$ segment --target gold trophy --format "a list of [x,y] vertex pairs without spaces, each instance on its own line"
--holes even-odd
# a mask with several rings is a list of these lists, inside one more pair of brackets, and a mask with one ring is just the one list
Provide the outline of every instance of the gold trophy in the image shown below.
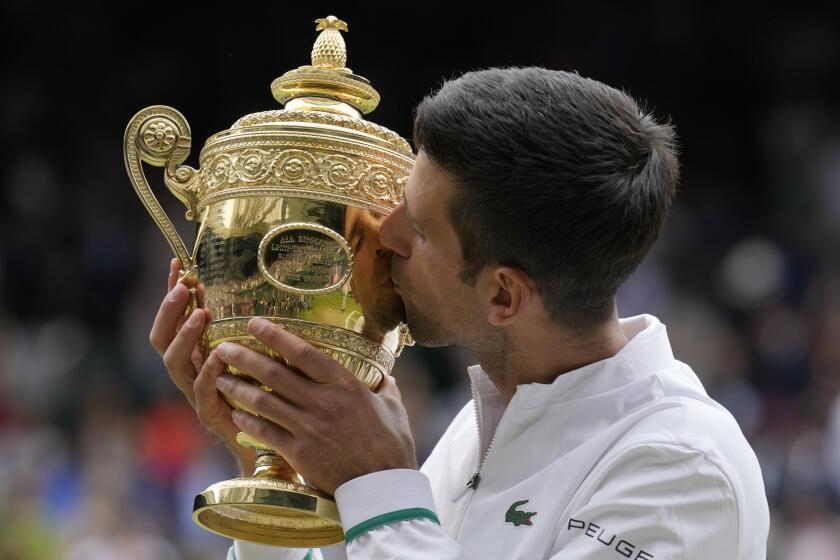
[[[415,158],[409,144],[396,133],[361,118],[377,107],[380,97],[367,80],[346,68],[346,48],[340,31],[348,31],[346,23],[332,16],[316,21],[319,34],[312,50],[312,64],[288,72],[271,83],[272,94],[285,108],[247,115],[208,139],[199,156],[200,170],[183,165],[191,147],[190,129],[184,117],[172,107],[154,106],[141,110],[129,121],[124,140],[125,165],[135,190],[182,264],[181,281],[191,289],[191,307],[204,304],[213,314],[201,340],[205,356],[222,341],[234,341],[280,360],[284,360],[248,334],[247,323],[252,317],[261,316],[302,337],[353,372],[373,390],[390,371],[397,355],[411,339],[403,323],[405,311],[390,279],[390,255],[379,243],[379,223],[398,204]],[[217,482],[195,498],[193,520],[200,526],[227,537],[287,547],[320,547],[341,542],[344,536],[334,498],[308,485],[276,452],[240,433],[238,443],[258,449],[254,476]],[[149,187],[141,162],[165,168],[164,181],[170,191],[187,206],[186,218],[197,222],[197,237],[191,254]],[[199,301],[198,282],[204,285],[204,301]],[[236,369],[229,372],[255,382]]]

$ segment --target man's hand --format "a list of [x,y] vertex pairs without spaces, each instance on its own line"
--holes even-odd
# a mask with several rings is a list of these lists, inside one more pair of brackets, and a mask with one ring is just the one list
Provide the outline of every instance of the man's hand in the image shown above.
[[[226,443],[235,456],[243,475],[250,475],[254,470],[255,452],[239,445],[235,438],[239,430],[231,419],[231,408],[221,397],[212,381],[208,384],[198,382],[197,375],[205,362],[198,344],[205,325],[210,319],[210,312],[206,309],[197,309],[186,319],[184,315],[189,301],[189,288],[177,282],[180,269],[179,259],[172,259],[168,281],[168,293],[162,302],[150,333],[150,343],[161,356],[172,380],[185,396],[205,427]],[[203,302],[203,285],[198,285],[200,298]]]
[[[259,341],[288,359],[304,376],[261,354],[234,343],[227,342],[220,345],[210,354],[195,382],[196,388],[212,384],[259,416],[237,410],[233,410],[232,419],[242,431],[275,449],[309,482],[324,491],[332,494],[338,486],[354,478],[370,473],[393,468],[417,468],[415,447],[399,392],[392,377],[386,377],[375,394],[345,368],[305,341],[264,319],[255,318],[250,321],[249,330]],[[273,390],[273,394],[223,372],[225,364],[238,368]]]

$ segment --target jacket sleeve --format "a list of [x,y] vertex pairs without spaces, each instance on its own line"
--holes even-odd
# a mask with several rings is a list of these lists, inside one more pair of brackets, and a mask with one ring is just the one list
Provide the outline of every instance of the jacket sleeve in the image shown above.
[[433,558],[443,560],[459,558],[459,547],[440,527],[429,482],[424,474],[412,469],[395,469],[370,474],[351,480],[337,489],[335,495],[345,533],[345,544],[318,549],[293,549],[253,544],[236,540],[228,553],[227,560],[370,560],[399,558],[408,560]]
[[349,481],[338,488],[335,495],[345,532],[347,556],[348,560],[380,560],[398,558],[402,560],[416,560],[434,558],[438,560],[454,560],[460,557],[460,547],[440,526],[429,481],[424,473],[409,469],[393,469],[370,474]]
[[633,447],[593,475],[597,478],[585,494],[573,500],[569,515],[561,519],[551,557],[566,560],[615,560],[622,557],[643,560],[678,559],[682,560],[723,559],[753,560],[764,557],[764,549],[740,550],[740,530],[738,503],[733,486],[722,470],[702,452],[679,445],[658,444]]

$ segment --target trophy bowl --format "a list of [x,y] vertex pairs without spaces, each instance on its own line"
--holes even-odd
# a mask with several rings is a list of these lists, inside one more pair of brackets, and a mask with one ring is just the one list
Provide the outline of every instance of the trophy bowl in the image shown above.
[[[346,68],[346,49],[341,33],[348,24],[332,16],[316,21],[319,33],[312,51],[312,64],[286,73],[272,82],[272,93],[284,108],[247,115],[207,140],[199,155],[199,170],[184,164],[192,143],[186,118],[170,107],[154,106],[141,110],[128,123],[124,144],[126,167],[135,190],[182,264],[179,281],[191,288],[191,307],[208,307],[213,318],[203,332],[201,345],[205,357],[220,343],[231,340],[295,367],[252,337],[246,327],[252,317],[264,317],[306,340],[346,367],[373,391],[388,374],[403,346],[412,342],[403,322],[404,308],[390,278],[390,254],[379,242],[379,224],[398,203],[415,159],[409,144],[396,133],[361,118],[376,107],[380,97],[367,80]],[[344,536],[334,498],[307,484],[277,452],[240,432],[237,442],[258,450],[254,475],[215,483],[195,498],[193,518],[198,525],[221,535],[257,543],[291,547],[325,546],[343,541]],[[198,224],[193,251],[189,251],[148,185],[142,162],[164,168],[164,184],[187,207],[186,218]],[[228,372],[259,385],[244,372],[228,367]],[[204,288],[203,301],[199,301],[199,282]],[[245,410],[241,403],[229,401],[232,406]]]

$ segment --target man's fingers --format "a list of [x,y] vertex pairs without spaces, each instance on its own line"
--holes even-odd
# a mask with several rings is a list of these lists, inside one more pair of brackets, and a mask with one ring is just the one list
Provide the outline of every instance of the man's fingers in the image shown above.
[[253,470],[254,450],[242,447],[236,443],[236,436],[240,429],[233,423],[231,415],[231,407],[222,397],[218,391],[216,384],[216,379],[225,369],[225,364],[212,353],[208,357],[195,380],[193,387],[195,398],[194,407],[201,423],[213,432],[229,445],[239,461],[243,475],[248,474]]
[[377,387],[376,392],[379,396],[401,399],[401,394],[397,386],[396,381],[391,375],[386,375],[382,380],[379,386]]
[[218,356],[215,352],[211,352],[195,380],[193,388],[197,404],[212,404],[216,399],[221,400],[216,384],[217,377],[223,373],[226,365]]
[[314,402],[313,390],[321,386],[287,368],[272,358],[238,344],[226,342],[221,344],[215,351],[223,361],[248,374],[264,385],[268,386],[288,401],[301,406],[305,406]]
[[[212,352],[201,369],[193,384],[193,390],[195,401],[195,408],[200,420],[206,425],[219,425],[224,419],[223,414],[228,413],[229,405],[220,397],[216,384],[217,377],[224,372],[225,364]],[[235,430],[231,425],[227,431],[232,432],[227,436],[232,436]]]
[[190,316],[178,332],[163,354],[163,361],[173,381],[192,403],[193,399],[193,385],[196,374],[196,370],[192,360],[193,351],[200,338],[204,324],[205,316],[203,310],[197,309]]
[[309,343],[269,321],[259,318],[253,318],[248,325],[250,332],[261,342],[289,360],[291,364],[314,380],[321,383],[328,383],[355,378],[335,361]]
[[191,357],[191,361],[196,371],[200,372],[203,367],[204,363],[204,358],[199,344],[196,344],[192,352]]
[[233,422],[245,433],[260,442],[265,444],[288,460],[293,460],[294,438],[292,434],[286,429],[263,418],[258,417],[242,410],[234,409],[232,413]]
[[227,374],[217,376],[216,383],[218,388],[233,402],[238,403],[244,408],[253,413],[281,426],[290,432],[294,433],[307,423],[302,419],[303,411],[284,401],[276,395],[270,393],[254,385]]
[[404,413],[404,405],[401,398],[401,394],[394,378],[390,375],[386,375],[383,379],[376,391],[377,396],[388,406],[391,411],[398,413]]
[[151,331],[149,339],[152,346],[162,356],[166,351],[174,337],[186,308],[188,300],[188,289],[182,284],[177,283],[162,301]]
[[170,269],[168,279],[167,292],[170,292],[173,288],[178,279],[178,274],[180,270],[180,260],[177,258],[173,258],[170,263]]

